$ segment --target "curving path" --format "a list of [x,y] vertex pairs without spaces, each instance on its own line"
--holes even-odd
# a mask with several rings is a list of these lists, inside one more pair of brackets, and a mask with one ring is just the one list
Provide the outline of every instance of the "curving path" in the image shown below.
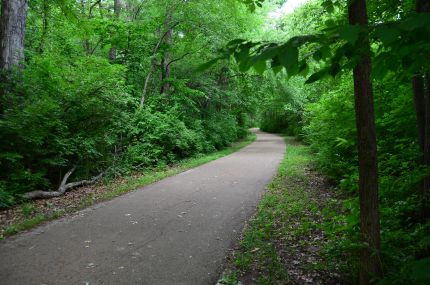
[[0,242],[0,284],[24,285],[37,284],[147,284],[151,285],[194,284],[215,284],[222,268],[222,264],[228,250],[239,236],[245,222],[253,214],[260,196],[273,177],[284,153],[285,145],[281,137],[257,131],[257,140],[245,148],[233,154],[166,179],[125,195],[82,211],[74,215],[47,224],[27,233],[18,235]]

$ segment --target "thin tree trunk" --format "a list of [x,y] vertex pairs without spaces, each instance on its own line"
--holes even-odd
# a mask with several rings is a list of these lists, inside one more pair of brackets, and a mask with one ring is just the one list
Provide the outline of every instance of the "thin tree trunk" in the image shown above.
[[[168,78],[170,77],[171,72],[171,68],[169,63],[171,59],[171,55],[169,51],[165,51],[163,57],[162,57],[160,66],[161,70],[161,81],[163,81]],[[164,22],[164,28],[167,30],[166,34],[164,38],[164,42],[169,46],[170,46],[172,42],[173,32],[173,27],[171,27],[172,17],[172,11],[168,10],[166,14],[166,18]],[[170,88],[170,84],[166,82],[163,82],[160,90],[160,94],[167,94]]]
[[[89,42],[88,38],[84,37],[82,45],[84,49],[86,55],[89,55],[91,52],[90,42]],[[86,14],[86,4],[85,0],[80,0],[81,8],[81,12],[82,16],[85,16]]]
[[[156,59],[156,55],[161,45],[165,40],[165,39],[175,26],[179,24],[179,21],[171,26],[167,28],[167,29],[161,36],[159,40],[155,46],[153,50],[153,53],[151,59],[151,66],[145,79],[144,86],[141,96],[140,104],[140,108],[144,106],[143,105],[145,101],[147,91],[149,82],[152,75],[157,65]],[[169,66],[171,62],[166,64],[168,65]]]
[[141,97],[140,103],[140,107],[143,107],[146,97],[146,95],[149,83],[150,80],[153,72],[155,68],[155,64],[152,62],[155,60],[152,60],[150,70],[149,70],[147,75],[145,79],[144,86]]
[[[116,21],[118,21],[120,17],[122,5],[121,0],[114,0],[114,12]],[[111,62],[114,62],[116,59],[117,53],[117,49],[115,45],[113,44],[109,52],[109,58]]]
[[416,120],[418,131],[418,139],[420,147],[422,151],[424,150],[425,130],[425,123],[424,116],[425,118],[424,89],[424,81],[422,76],[417,74],[412,77],[412,85],[414,102],[416,114]]
[[46,38],[48,31],[49,21],[48,21],[50,6],[49,8],[49,4],[47,0],[44,0],[43,3],[43,16],[42,29],[42,33],[38,49],[39,53],[43,53],[45,45]]
[[[378,204],[378,191],[377,156],[376,133],[373,96],[372,86],[370,77],[371,73],[370,41],[366,38],[362,40],[361,46],[366,48],[367,54],[363,54],[360,61],[353,70],[355,103],[356,121],[358,140],[359,174],[360,219],[361,238],[365,246],[361,251],[360,256],[360,270],[359,283],[362,285],[372,284],[373,280],[381,275],[380,248],[380,230]],[[367,13],[365,0],[352,0],[348,6],[349,18],[350,25],[368,25]]]

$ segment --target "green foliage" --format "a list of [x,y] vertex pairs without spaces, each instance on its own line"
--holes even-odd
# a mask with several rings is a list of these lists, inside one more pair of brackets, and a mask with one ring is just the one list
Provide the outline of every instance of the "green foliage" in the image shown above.
[[93,171],[104,164],[101,158],[108,161],[111,148],[117,141],[121,123],[125,119],[123,113],[130,101],[122,81],[117,79],[122,69],[118,66],[111,66],[105,59],[91,58],[78,58],[72,62],[65,58],[47,55],[45,56],[35,56],[24,72],[19,86],[14,86],[14,94],[9,94],[5,99],[7,107],[0,122],[0,136],[2,141],[7,142],[1,146],[0,162],[3,170],[0,175],[0,179],[8,191],[19,194],[35,189],[52,189],[61,178],[61,174],[75,165],[88,166],[91,160]]
[[[421,179],[430,173],[428,168],[421,165],[421,155],[418,144],[415,112],[410,79],[412,74],[429,72],[429,14],[418,15],[413,11],[415,3],[411,1],[389,1],[369,2],[370,23],[368,27],[347,25],[345,1],[311,1],[292,14],[280,19],[276,26],[278,34],[275,40],[261,41],[239,40],[231,41],[224,50],[224,58],[233,57],[242,70],[254,69],[269,79],[268,68],[278,75],[272,86],[287,86],[283,88],[272,88],[264,99],[260,109],[261,128],[272,131],[298,134],[310,145],[319,169],[331,179],[342,191],[345,199],[333,201],[325,210],[330,220],[324,224],[324,230],[333,242],[325,245],[325,252],[329,266],[341,269],[357,279],[359,266],[359,250],[364,246],[360,242],[358,190],[358,166],[353,86],[350,72],[362,54],[371,54],[373,62],[373,80],[377,130],[382,249],[383,279],[379,280],[379,284],[423,284],[429,280],[423,268],[428,265],[429,250],[421,242],[428,234],[429,221],[422,218],[419,213],[422,206],[420,187]],[[362,50],[362,42],[367,39],[371,44],[371,50]],[[307,17],[310,13],[318,17]],[[300,78],[290,78],[297,74]],[[287,83],[282,78],[289,78]]]
[[163,113],[159,112],[152,112],[146,109],[141,109],[134,119],[127,134],[131,143],[127,150],[126,160],[129,165],[137,165],[146,167],[159,164],[171,164],[181,159],[195,155],[203,151],[203,147],[204,137],[199,133],[186,127],[184,123],[177,116],[174,111],[167,112]]
[[312,148],[316,152],[318,159],[318,164],[326,175],[335,180],[344,179],[341,183],[345,186],[356,188],[356,181],[349,181],[349,177],[344,176],[351,174],[351,170],[355,171],[357,163],[355,138],[356,138],[353,91],[352,82],[345,80],[337,80],[333,82],[337,88],[322,95],[319,101],[307,105],[304,114],[305,124],[303,131],[307,142],[309,142]]
[[[126,173],[174,163],[187,158],[220,149],[245,136],[257,99],[252,98],[258,78],[229,77],[236,68],[234,64],[217,64],[204,74],[194,74],[194,68],[208,59],[221,44],[258,26],[259,17],[248,12],[246,8],[231,1],[180,1],[176,0],[154,1],[130,1],[120,9],[118,17],[114,16],[113,1],[102,1],[99,6],[90,1],[37,1],[30,2],[26,31],[25,69],[10,74],[2,73],[0,105],[4,111],[0,115],[0,166],[0,207],[7,207],[22,201],[22,194],[35,190],[56,190],[67,171],[77,167],[69,182],[88,178],[109,168],[114,173]],[[145,106],[138,107],[146,81]],[[173,28],[170,41],[165,39],[166,29]],[[161,85],[169,84],[167,92],[160,94]],[[159,81],[161,73],[170,74]],[[168,64],[169,72],[161,69]]]

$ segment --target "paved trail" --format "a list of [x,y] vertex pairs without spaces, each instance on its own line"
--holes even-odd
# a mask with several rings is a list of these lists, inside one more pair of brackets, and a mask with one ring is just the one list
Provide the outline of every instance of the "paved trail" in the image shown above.
[[0,284],[20,285],[43,284],[146,284],[150,285],[195,284],[214,284],[219,276],[223,261],[229,249],[240,234],[245,222],[253,213],[266,184],[270,182],[284,153],[285,146],[282,138],[274,135],[257,132],[257,140],[242,150],[233,154],[145,187],[141,189],[80,212],[73,216],[49,223],[34,230],[5,240],[0,242]]

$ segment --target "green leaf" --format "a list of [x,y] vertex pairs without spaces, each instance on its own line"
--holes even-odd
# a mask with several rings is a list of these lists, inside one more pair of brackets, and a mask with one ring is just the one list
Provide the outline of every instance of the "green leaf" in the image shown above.
[[202,64],[196,68],[195,72],[197,73],[202,72],[208,69],[221,59],[223,59],[226,57],[218,57]]
[[296,75],[299,69],[298,64],[298,57],[299,55],[298,48],[294,47],[290,45],[286,45],[281,51],[281,54],[278,55],[281,64],[286,68],[288,76]]
[[304,60],[298,65],[300,65],[298,73],[299,74],[305,77],[306,77],[309,72],[309,67],[305,60]]
[[275,66],[273,67],[272,68],[273,72],[276,74],[277,74],[282,71],[282,68],[284,67],[280,66]]
[[422,244],[426,246],[430,247],[430,236],[428,236],[424,237],[421,241],[421,245]]
[[354,45],[359,38],[359,35],[363,28],[361,26],[357,25],[346,25],[342,27],[339,33],[340,37],[344,39],[349,43],[353,45]]
[[263,61],[267,60],[272,59],[278,55],[280,51],[280,47],[276,45],[272,45],[261,49],[261,50],[259,54],[255,56],[251,59],[252,62]]
[[429,271],[430,265],[430,258],[425,258],[415,262],[413,266],[412,273],[412,277],[414,280],[425,281],[430,281],[430,269]]
[[259,75],[263,74],[267,67],[266,61],[260,61],[256,63],[253,66],[253,67],[257,73],[261,74]]
[[227,43],[227,46],[231,47],[235,46],[239,46],[237,45],[242,44],[246,42],[248,40],[240,39],[235,39]]
[[331,0],[326,0],[320,5],[329,13],[333,13],[334,11],[334,6]]
[[339,62],[333,62],[328,71],[329,74],[333,77],[335,77],[341,70],[341,68]]
[[312,56],[315,61],[318,61],[322,59],[322,54],[321,50],[318,50],[314,52]]
[[378,37],[384,45],[389,45],[394,42],[398,39],[400,35],[400,31],[397,29],[385,27],[380,27],[382,28],[378,28],[375,32],[376,37]]
[[313,74],[307,79],[305,83],[308,84],[315,82],[321,79],[326,75],[327,75],[327,69],[323,69]]

